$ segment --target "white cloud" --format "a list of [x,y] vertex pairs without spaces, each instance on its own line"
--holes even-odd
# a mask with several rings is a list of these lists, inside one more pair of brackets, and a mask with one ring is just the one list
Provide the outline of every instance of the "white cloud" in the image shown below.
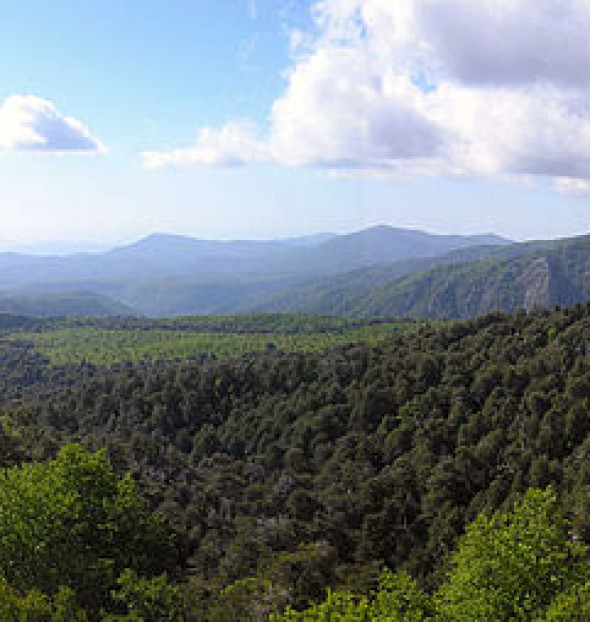
[[557,177],[554,182],[556,189],[560,192],[577,197],[586,197],[590,196],[590,182],[586,180],[566,177]]
[[[195,148],[146,156],[146,164],[153,166],[182,163],[226,165],[270,158],[283,165],[319,167],[341,171],[398,175],[422,173],[431,174],[547,176],[586,183],[590,172],[590,0],[320,0],[314,5],[315,33],[296,32],[292,38],[293,64],[287,76],[287,88],[272,106],[266,139],[260,140],[251,132],[236,131],[233,122],[221,130],[203,129]],[[557,180],[555,186],[561,189],[574,183]]]
[[144,152],[142,156],[146,168],[153,169],[163,168],[169,166],[181,166],[192,165],[210,167],[237,167],[247,163],[264,159],[266,155],[266,147],[258,140],[256,127],[252,123],[232,121],[220,129],[206,127],[200,130],[196,144],[191,147],[169,151],[158,151]]
[[368,58],[347,49],[327,50],[321,49],[298,64],[290,79],[287,93],[273,105],[272,116],[271,146],[273,154],[278,161],[286,164],[352,167],[378,166],[393,159],[407,159],[435,155],[440,145],[439,129],[417,111],[416,99],[422,97],[419,90],[406,76],[384,75],[373,70]]
[[440,67],[450,75],[468,84],[485,84],[500,85],[529,83],[537,81],[548,81],[554,84],[577,87],[590,85],[590,10],[588,0],[463,0],[414,1],[416,35],[428,44]]
[[430,94],[423,96],[428,102],[423,111],[447,133],[445,161],[452,163],[464,171],[479,174],[511,174],[584,177],[590,176],[590,117],[581,102],[550,86],[541,85],[528,89],[473,89],[447,82]]
[[99,152],[105,150],[100,142],[92,136],[87,128],[77,120],[63,116],[52,102],[33,96],[25,96],[15,95],[7,98],[0,106],[0,151],[9,152],[20,151],[54,153],[85,152]]

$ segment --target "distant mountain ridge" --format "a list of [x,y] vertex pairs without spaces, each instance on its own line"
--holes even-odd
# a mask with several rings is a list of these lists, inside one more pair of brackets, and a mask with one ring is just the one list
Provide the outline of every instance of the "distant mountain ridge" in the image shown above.
[[45,295],[83,290],[107,296],[140,314],[152,315],[217,314],[231,313],[272,295],[284,292],[303,281],[388,263],[441,256],[449,252],[486,244],[507,245],[509,241],[494,235],[474,236],[444,236],[386,226],[377,226],[351,234],[337,235],[328,233],[281,240],[248,240],[226,241],[205,240],[170,234],[154,234],[133,243],[100,253],[80,253],[64,256],[34,256],[15,253],[0,254],[0,291],[25,290]]
[[208,273],[226,270],[232,274],[268,273],[270,266],[275,273],[305,275],[320,273],[326,274],[384,263],[416,258],[438,256],[454,250],[483,245],[509,245],[509,240],[493,235],[457,236],[438,235],[379,225],[374,227],[349,234],[323,234],[278,240],[245,240],[225,241],[205,240],[169,234],[153,234],[135,243],[114,249],[101,256],[107,261],[124,258],[128,261],[148,263],[157,268],[171,270],[177,276],[185,276],[187,266]]
[[195,282],[212,282],[224,277],[236,275],[282,277],[300,277],[334,273],[372,265],[386,261],[392,262],[414,257],[428,257],[484,243],[504,244],[508,241],[494,236],[442,236],[384,226],[378,226],[355,233],[344,235],[323,234],[283,240],[247,240],[225,241],[206,240],[171,234],[153,234],[136,242],[101,253],[80,253],[62,256],[27,255],[18,253],[0,253],[0,289],[11,289],[50,283],[62,284],[88,281],[115,281],[149,279],[190,278]]
[[142,315],[156,317],[186,315],[226,315],[245,312],[274,313],[308,313],[365,317],[466,318],[497,310],[509,311],[590,301],[590,235],[562,240],[513,243],[495,236],[441,236],[381,226],[346,235],[323,234],[301,239],[261,241],[211,241],[157,233],[135,243],[98,254],[79,254],[63,257],[36,257],[0,253],[0,312],[29,316],[84,315]]

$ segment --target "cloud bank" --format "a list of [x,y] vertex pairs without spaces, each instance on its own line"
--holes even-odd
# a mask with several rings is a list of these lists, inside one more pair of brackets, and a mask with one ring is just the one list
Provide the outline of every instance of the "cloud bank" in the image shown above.
[[90,132],[82,123],[75,119],[63,116],[52,102],[33,96],[25,96],[15,95],[7,98],[0,106],[0,152],[32,152],[55,153],[91,153],[102,152],[104,148],[99,141],[92,136]]
[[308,166],[350,172],[379,172],[388,174],[501,175],[546,176],[554,179],[556,188],[576,194],[586,193],[590,168],[590,0],[320,0],[314,6],[314,33],[296,33],[293,59],[284,93],[273,104],[263,138],[250,127],[247,131],[232,122],[220,130],[203,129],[194,148],[145,154],[145,163],[153,168],[183,164],[226,166],[267,159],[288,166]]

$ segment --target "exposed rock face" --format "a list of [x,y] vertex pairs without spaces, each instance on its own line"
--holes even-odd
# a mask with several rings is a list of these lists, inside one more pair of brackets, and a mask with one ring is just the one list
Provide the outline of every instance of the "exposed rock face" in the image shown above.
[[544,257],[539,257],[533,261],[517,279],[517,285],[523,288],[523,305],[525,309],[530,310],[537,308],[545,308],[549,306],[550,300],[550,269],[548,260]]

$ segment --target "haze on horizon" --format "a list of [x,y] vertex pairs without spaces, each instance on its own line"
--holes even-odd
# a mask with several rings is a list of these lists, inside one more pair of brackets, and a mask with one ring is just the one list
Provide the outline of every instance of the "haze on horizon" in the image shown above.
[[159,231],[212,239],[269,239],[325,232],[349,233],[380,223],[444,234],[496,233],[516,240],[564,237],[590,232],[590,5],[580,0],[310,0],[222,0],[215,2],[177,0],[80,2],[64,0],[59,11],[43,0],[4,3],[1,24],[0,154],[3,173],[0,194],[3,217],[0,248],[39,251],[100,250]]

